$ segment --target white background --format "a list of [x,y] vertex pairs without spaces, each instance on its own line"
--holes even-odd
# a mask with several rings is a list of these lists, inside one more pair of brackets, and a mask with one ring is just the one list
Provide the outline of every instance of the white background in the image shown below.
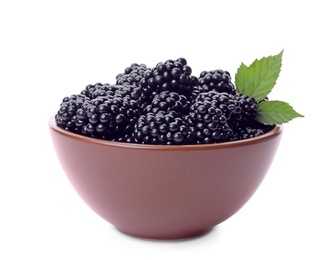
[[[334,259],[334,234],[333,105],[333,26],[334,22],[331,1],[173,1],[29,1],[0,1],[0,84],[1,92],[0,135],[1,139],[0,190],[0,259],[212,259]],[[185,57],[196,75],[205,70],[221,68],[234,75],[242,60],[247,65],[257,58],[279,53],[284,48],[282,72],[269,98],[287,101],[306,117],[285,125],[283,138],[274,162],[259,190],[239,212],[206,235],[195,239],[175,242],[147,241],[133,238],[122,234],[90,210],[80,199],[69,184],[54,153],[47,126],[48,118],[56,112],[63,97],[79,92],[89,83],[103,82],[114,83],[116,75],[133,62],[144,63],[151,67],[160,61]]]

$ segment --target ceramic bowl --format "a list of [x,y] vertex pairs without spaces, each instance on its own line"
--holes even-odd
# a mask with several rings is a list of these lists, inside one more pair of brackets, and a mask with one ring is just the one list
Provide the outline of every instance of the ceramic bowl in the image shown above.
[[192,237],[205,233],[237,212],[252,196],[263,180],[274,158],[282,133],[282,126],[276,126],[264,135],[250,139],[232,142],[202,145],[149,145],[122,143],[91,138],[73,133],[56,126],[53,115],[49,121],[49,127],[55,150],[66,175],[76,191],[92,210],[116,227],[120,231],[133,236],[151,239],[180,239]]

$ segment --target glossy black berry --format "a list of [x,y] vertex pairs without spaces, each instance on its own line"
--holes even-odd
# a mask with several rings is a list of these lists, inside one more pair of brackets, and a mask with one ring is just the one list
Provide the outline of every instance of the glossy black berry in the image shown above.
[[159,93],[165,91],[169,91],[184,95],[189,98],[194,88],[198,82],[197,78],[191,75],[192,71],[191,67],[187,63],[186,59],[180,58],[176,60],[168,60],[164,62],[159,62],[155,67],[150,70],[145,71],[144,75],[139,84],[143,92],[147,96],[153,93]]
[[67,97],[64,98],[57,113],[55,117],[56,124],[61,127],[67,130],[77,133],[81,134],[81,127],[88,122],[86,118],[85,115],[81,114],[81,112],[78,113],[84,105],[84,104],[88,103],[90,99],[84,95],[80,94],[78,95],[74,95]]
[[[132,132],[132,128],[140,114],[136,101],[132,100],[130,95],[131,91],[131,88],[115,86],[112,95],[98,96],[95,98],[89,100],[86,96],[86,100],[76,109],[74,117],[76,119],[75,126],[76,126],[75,131],[80,134],[92,137],[110,140],[118,139],[122,136],[125,136],[127,133]],[[59,112],[63,118],[64,116],[62,112]],[[62,105],[60,110],[63,110],[64,105]],[[62,121],[57,124],[61,125]]]
[[136,123],[134,127],[134,131],[133,136],[137,143],[148,144],[165,144],[169,145],[176,144],[186,144],[190,142],[191,138],[191,130],[184,120],[178,116],[176,112],[172,111],[168,112],[164,111],[155,112],[149,112],[140,116]]
[[236,93],[236,89],[233,83],[232,82],[231,77],[229,72],[219,69],[218,70],[204,71],[203,70],[200,74],[199,81],[197,89],[198,89],[199,93],[212,91],[229,93],[230,94],[234,94]]
[[107,83],[105,84],[99,83],[95,83],[97,84],[90,84],[86,86],[84,90],[81,91],[81,94],[89,98],[94,98],[97,96],[93,97],[93,93],[96,92],[100,91],[99,90],[103,91],[107,91],[107,87],[108,89],[111,85]]
[[194,106],[204,105],[208,110],[210,106],[212,108],[209,110],[213,111],[213,108],[218,108],[224,116],[228,121],[232,118],[233,115],[242,113],[241,112],[241,107],[240,109],[238,102],[232,97],[234,96],[224,92],[220,93],[219,93],[215,91],[212,91],[208,92],[200,93],[196,98],[194,102]]
[[124,73],[121,73],[116,76],[116,84],[121,85],[128,85],[139,86],[140,81],[144,78],[145,78],[145,72],[150,69],[144,64],[140,64],[134,63],[129,66],[130,67],[125,68]]
[[257,110],[258,104],[254,98],[240,93],[237,93],[231,97],[235,101],[235,105],[239,108],[237,113],[233,114],[231,119],[232,125],[235,127],[243,126],[249,124],[249,122],[254,120],[257,114]]
[[144,112],[148,112],[163,111],[167,112],[174,111],[178,113],[180,117],[183,115],[188,114],[191,105],[190,101],[186,98],[186,96],[179,94],[175,92],[168,91],[164,91],[160,93],[155,95],[152,101],[144,110]]
[[223,142],[228,141],[233,134],[233,130],[229,124],[230,117],[234,113],[235,107],[232,106],[233,102],[230,98],[229,94],[225,93],[209,92],[200,94],[190,108],[190,113],[186,116],[187,122],[189,126],[193,127],[195,134],[195,139],[196,143],[212,143]]

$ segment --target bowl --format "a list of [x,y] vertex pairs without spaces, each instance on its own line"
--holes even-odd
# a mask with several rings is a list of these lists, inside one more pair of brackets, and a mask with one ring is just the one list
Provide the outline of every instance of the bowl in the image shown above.
[[260,136],[249,139],[224,143],[193,145],[149,145],[114,142],[82,136],[63,129],[57,126],[53,115],[49,121],[49,128],[56,153],[65,173],[73,187],[86,204],[101,217],[112,224],[120,231],[129,235],[149,239],[182,239],[197,236],[207,232],[230,217],[243,207],[260,185],[272,163],[282,135],[282,126],[275,126],[268,132]]

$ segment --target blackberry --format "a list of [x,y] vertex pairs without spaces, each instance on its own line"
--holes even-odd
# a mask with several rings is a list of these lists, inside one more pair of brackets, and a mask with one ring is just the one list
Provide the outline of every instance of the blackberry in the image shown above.
[[127,67],[124,71],[124,73],[121,73],[116,76],[116,84],[119,85],[130,85],[139,86],[139,84],[144,75],[145,71],[149,69],[145,64],[140,64],[134,63],[130,65],[132,66]]
[[91,90],[91,99],[94,99],[101,96],[111,96],[115,95],[116,92],[120,90],[124,91],[127,88],[123,88],[123,86],[116,85],[104,84],[104,85],[94,89],[95,90]]
[[84,95],[80,94],[78,95],[74,95],[67,97],[64,98],[57,113],[55,117],[56,123],[59,126],[65,129],[76,133],[80,133],[80,130],[81,126],[86,122],[77,117],[77,111],[81,109],[85,103],[89,102],[90,99]]
[[240,112],[233,115],[231,119],[233,126],[238,127],[241,125],[246,125],[251,121],[253,121],[257,114],[257,110],[258,104],[254,98],[240,93],[236,93],[232,98],[236,101],[237,106],[240,108]]
[[84,90],[81,91],[81,94],[89,98],[94,98],[93,95],[93,93],[101,89],[104,89],[110,86],[110,84],[106,83],[107,84],[97,83],[95,84],[90,84],[86,86]]
[[140,85],[141,80],[144,78],[145,72],[149,72],[152,70],[145,65],[146,64],[140,64],[134,63],[129,66],[129,67],[125,68],[124,72],[117,75],[116,78],[116,84],[118,85],[122,85],[127,87],[131,87],[131,95],[132,99],[136,100],[141,110],[145,108],[152,100],[152,99],[155,94],[155,92],[148,95],[147,91],[144,91],[142,87]]
[[130,95],[132,99],[136,101],[141,112],[142,111],[147,107],[147,106],[151,104],[152,100],[155,95],[155,93],[150,94],[152,95],[147,95],[145,91],[140,87],[134,87],[133,89],[132,87],[131,93]]
[[233,134],[233,129],[229,126],[229,121],[231,114],[233,114],[237,107],[231,101],[229,94],[225,93],[209,92],[200,94],[196,99],[195,103],[190,107],[190,113],[186,116],[187,122],[189,126],[193,127],[195,134],[195,142],[199,144],[204,143],[214,143],[228,141]]
[[200,93],[196,98],[194,104],[198,104],[199,103],[205,104],[207,106],[211,106],[215,108],[217,108],[221,110],[223,114],[229,122],[232,118],[232,117],[241,113],[241,109],[239,104],[237,100],[235,100],[233,95],[229,95],[231,94],[225,92],[219,93],[215,91],[212,91],[208,92]]
[[237,93],[234,95],[224,92],[220,93],[213,91],[208,92],[200,93],[195,100],[195,102],[199,101],[203,101],[210,102],[213,106],[217,107],[218,106],[222,111],[226,117],[228,122],[231,127],[238,127],[242,125],[246,125],[250,122],[254,120],[257,114],[257,107],[258,105],[255,99],[252,97],[247,96],[240,93]]
[[234,85],[231,81],[231,77],[229,72],[218,69],[219,70],[203,71],[200,74],[197,90],[200,93],[212,91],[215,91],[220,93],[223,92],[231,94],[235,94],[236,93],[236,89]]
[[178,112],[180,116],[183,115],[188,114],[191,103],[187,99],[184,95],[181,95],[175,92],[165,91],[162,92],[158,94],[156,94],[151,103],[151,104],[146,107],[144,111],[146,112],[159,111],[159,110],[167,112],[172,111]]
[[110,140],[117,139],[126,134],[132,131],[133,126],[139,116],[139,111],[136,102],[130,98],[130,96],[119,90],[112,96],[111,95],[105,96],[100,96],[85,103],[81,108],[77,110],[77,117],[81,120],[87,122],[81,129],[81,134],[87,135],[87,136]]
[[236,95],[234,95],[234,99],[238,101],[242,110],[243,116],[245,120],[249,119],[253,119],[257,114],[257,109],[258,105],[255,99],[246,95],[240,93],[236,93]]
[[127,96],[127,98],[132,100],[136,102],[141,112],[151,101],[151,98],[149,98],[143,95],[143,94],[140,90],[140,88],[133,85],[126,84],[124,85],[105,85],[98,88],[91,94],[92,98],[95,98],[103,96],[113,96],[115,95],[119,97],[123,97]]
[[176,112],[172,111],[168,112],[164,111],[159,111],[155,113],[151,112],[144,114],[139,117],[137,122],[134,127],[133,135],[137,143],[148,144],[165,144],[169,145],[176,144],[187,144],[191,139],[191,131],[184,120],[178,116]]
[[182,94],[188,97],[192,92],[194,88],[198,83],[198,79],[191,75],[192,71],[191,67],[187,65],[187,61],[183,58],[180,58],[176,60],[168,60],[164,62],[159,62],[153,69],[144,71],[144,76],[141,80],[139,84],[142,90],[146,95],[150,95],[153,93],[159,93],[165,91],[171,91],[179,93],[177,94]]

